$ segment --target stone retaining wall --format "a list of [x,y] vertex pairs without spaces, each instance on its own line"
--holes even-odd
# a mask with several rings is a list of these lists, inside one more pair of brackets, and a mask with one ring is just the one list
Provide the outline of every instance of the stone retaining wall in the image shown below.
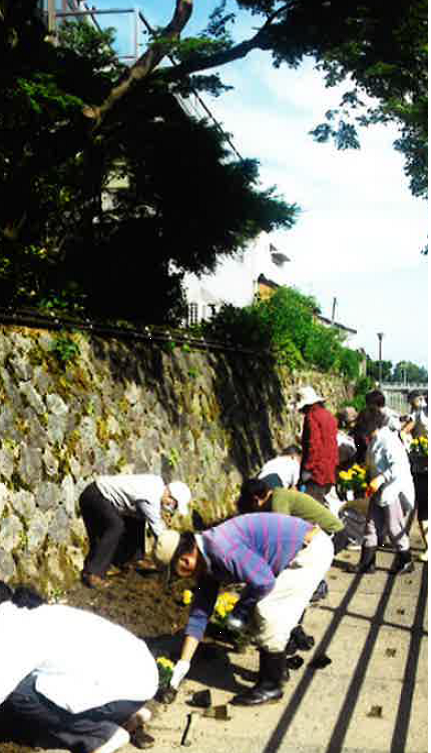
[[[298,373],[293,376],[271,365],[267,356],[216,350],[194,350],[188,345],[179,346],[77,333],[71,335],[60,332],[12,326],[0,328],[0,577],[7,581],[26,580],[49,592],[68,587],[80,571],[87,542],[77,505],[81,490],[98,474],[153,472],[162,475],[167,482],[176,478],[186,481],[193,491],[193,507],[208,524],[228,514],[242,477],[257,471],[261,464],[297,436],[300,429],[299,419],[290,408],[297,385],[311,383],[327,397],[327,407],[334,409],[348,396],[343,381],[314,373]],[[173,524],[190,525],[188,519]]]

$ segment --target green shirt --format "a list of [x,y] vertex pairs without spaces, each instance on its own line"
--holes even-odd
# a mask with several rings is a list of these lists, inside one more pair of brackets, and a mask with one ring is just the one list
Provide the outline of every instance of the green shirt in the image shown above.
[[276,488],[273,492],[271,503],[272,512],[280,513],[297,517],[309,522],[317,524],[322,530],[329,534],[336,533],[344,528],[342,521],[319,502],[309,495],[293,489]]

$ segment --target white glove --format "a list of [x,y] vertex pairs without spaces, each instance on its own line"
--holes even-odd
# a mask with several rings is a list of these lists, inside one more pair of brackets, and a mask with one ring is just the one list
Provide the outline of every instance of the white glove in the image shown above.
[[239,633],[244,631],[246,627],[247,622],[241,618],[232,614],[229,614],[226,619],[226,624],[227,628],[233,632]]
[[176,690],[177,690],[179,685],[187,674],[190,668],[190,662],[182,660],[179,660],[174,667],[172,676],[170,682],[170,686]]

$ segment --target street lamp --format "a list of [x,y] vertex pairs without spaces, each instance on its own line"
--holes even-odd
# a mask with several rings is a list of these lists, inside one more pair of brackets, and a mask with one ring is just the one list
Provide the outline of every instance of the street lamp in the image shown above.
[[377,334],[379,342],[379,372],[378,370],[379,376],[379,386],[381,386],[382,382],[382,340],[384,335],[385,334],[381,332],[377,333]]

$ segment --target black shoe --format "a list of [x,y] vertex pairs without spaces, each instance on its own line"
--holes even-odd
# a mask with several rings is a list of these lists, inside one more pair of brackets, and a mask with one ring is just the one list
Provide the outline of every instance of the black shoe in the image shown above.
[[155,738],[145,732],[144,728],[140,725],[131,735],[131,741],[132,745],[139,749],[145,749],[153,747],[155,743]]
[[375,573],[376,551],[376,547],[366,547],[362,546],[361,555],[359,562],[355,565],[347,565],[346,572],[353,573],[362,574],[364,573],[371,574]]
[[279,685],[271,685],[264,683],[255,685],[255,686],[235,696],[230,702],[231,704],[236,705],[250,706],[259,705],[266,703],[273,703],[279,700],[283,697],[283,692]]
[[[313,636],[306,634],[302,626],[303,625],[299,625],[292,630],[290,639],[288,645],[292,639],[295,643],[297,650],[306,651],[310,650],[315,644]],[[287,650],[285,653],[287,654]]]
[[314,603],[323,599],[327,597],[328,593],[328,587],[326,581],[322,580],[317,587],[310,600],[310,603]]
[[294,655],[286,658],[286,672],[290,669],[295,670],[299,669],[304,663],[304,659],[298,655]]
[[288,656],[293,656],[297,651],[298,649],[296,641],[294,636],[291,633],[291,635],[285,649],[285,656],[290,657]]
[[415,568],[412,559],[410,550],[405,551],[401,551],[397,553],[394,563],[390,571],[391,574],[405,574],[413,572]]

